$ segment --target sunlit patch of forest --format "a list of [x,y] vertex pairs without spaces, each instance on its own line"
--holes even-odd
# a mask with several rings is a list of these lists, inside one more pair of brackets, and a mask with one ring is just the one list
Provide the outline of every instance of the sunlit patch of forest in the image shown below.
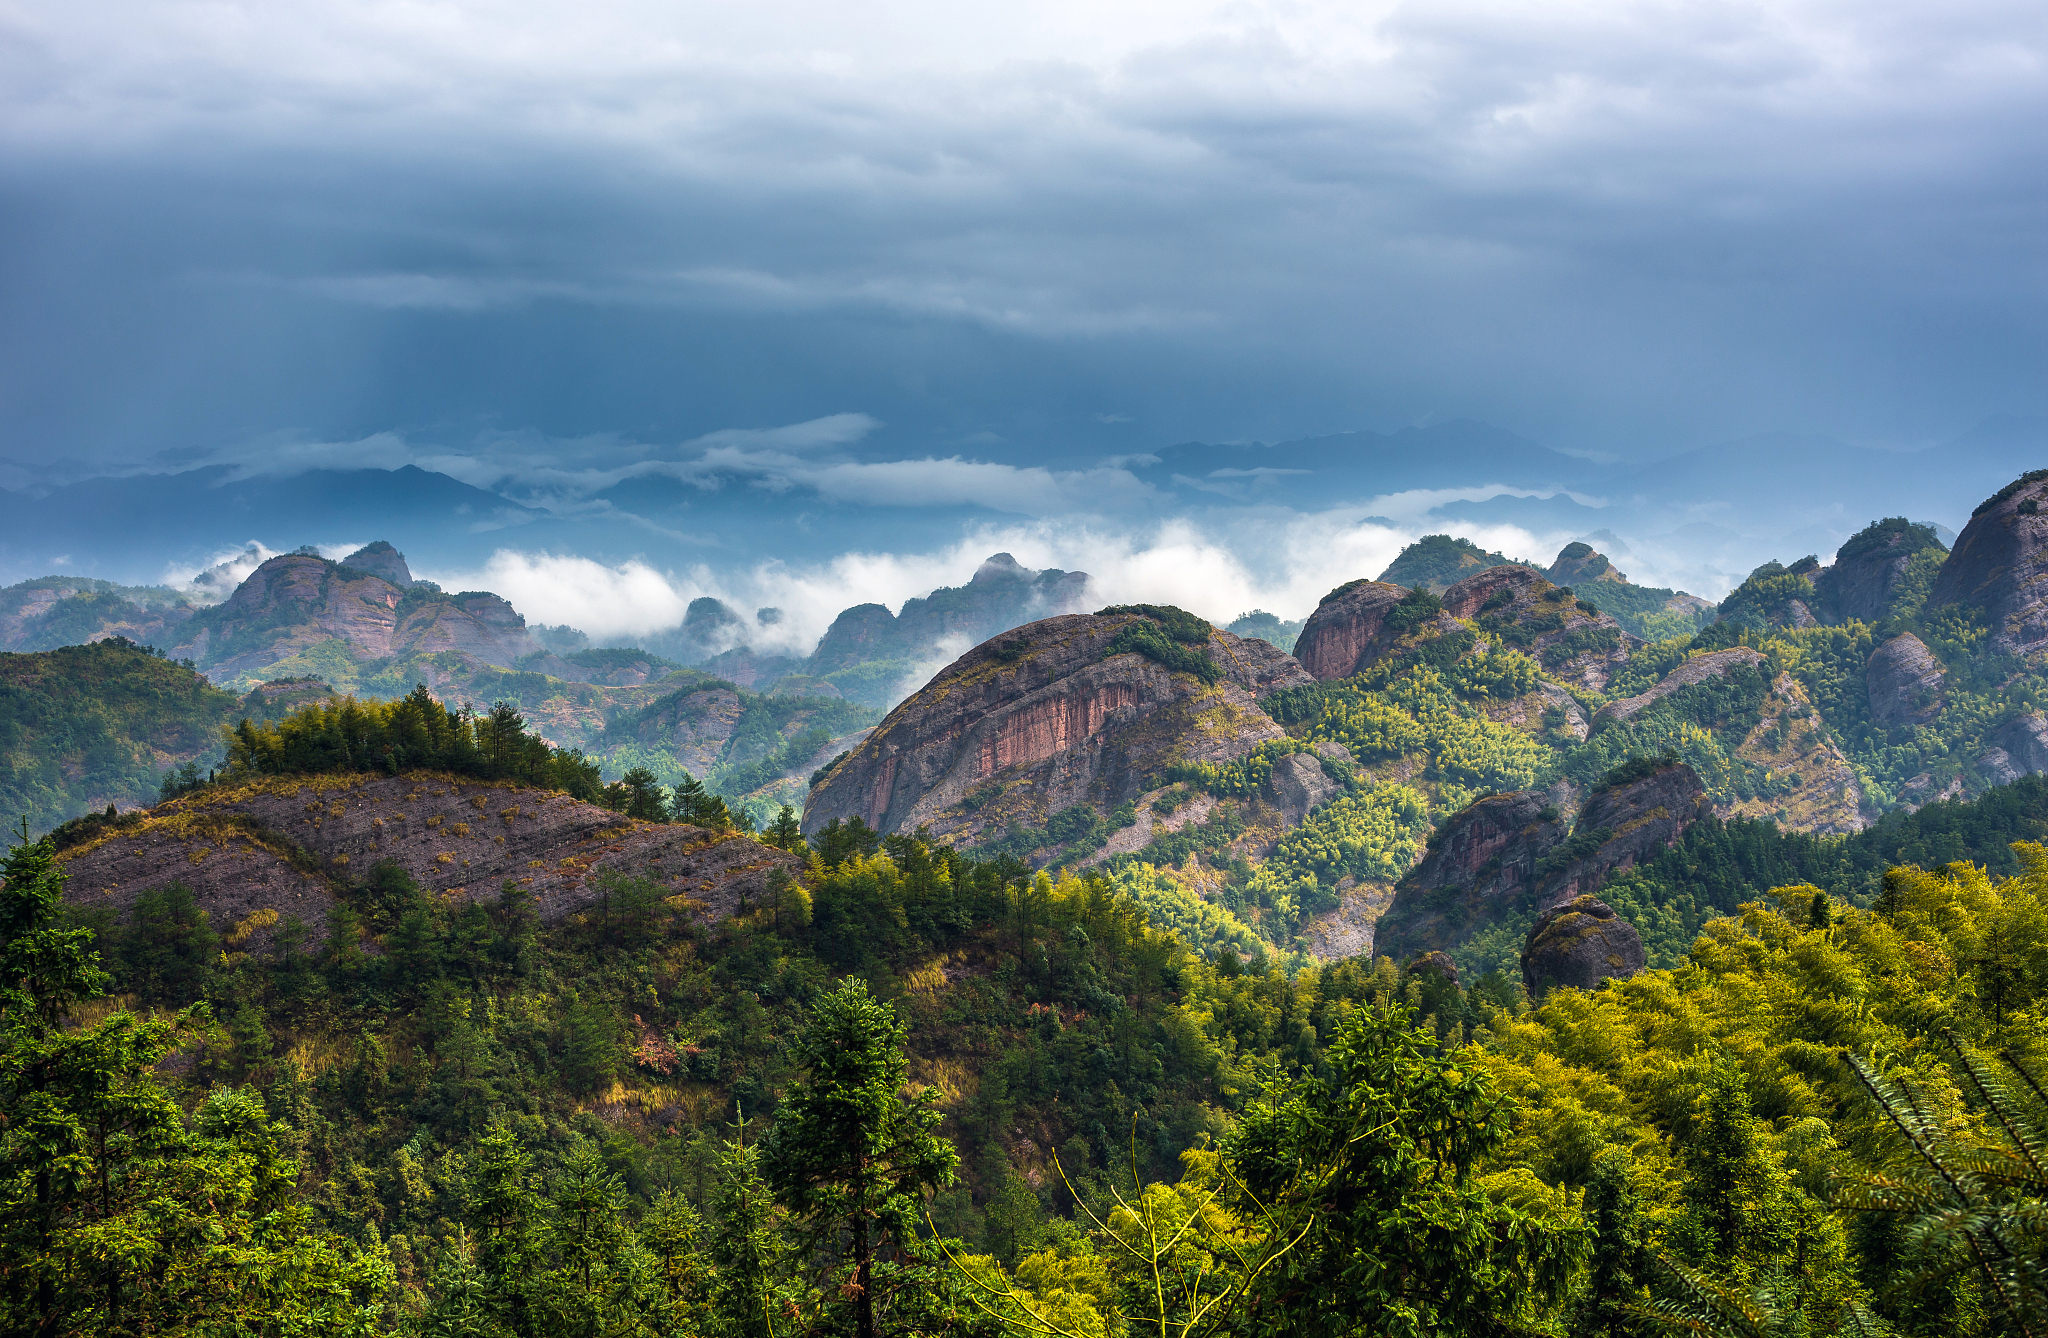
[[1197,954],[1169,914],[1144,908],[1108,876],[1054,876],[851,825],[820,834],[805,874],[722,922],[704,927],[633,876],[612,874],[586,913],[545,928],[514,886],[480,903],[433,897],[386,864],[341,887],[322,943],[285,924],[259,955],[176,886],[143,898],[126,925],[70,911],[54,842],[17,840],[0,894],[4,1019],[0,1302],[10,1331],[63,1333],[744,1334],[2021,1333],[2048,1321],[2041,1271],[2044,1021],[2048,1000],[2048,849],[2021,841],[1994,873],[1969,863],[1879,868],[1867,908],[1815,885],[1781,887],[1702,923],[1667,966],[1603,989],[1530,999],[1504,971],[1464,981],[1383,960],[1293,966],[1226,932]]

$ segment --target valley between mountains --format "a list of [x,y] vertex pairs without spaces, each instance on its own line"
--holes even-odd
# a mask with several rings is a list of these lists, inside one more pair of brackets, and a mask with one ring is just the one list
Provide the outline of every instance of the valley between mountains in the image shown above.
[[[1647,866],[1704,822],[1714,829],[1845,840],[1938,800],[1966,800],[2048,767],[2040,677],[2028,657],[2046,648],[2038,479],[2028,476],[1986,503],[1948,552],[1930,526],[1878,521],[1844,545],[1833,564],[1767,562],[1718,606],[1677,591],[1642,589],[1583,542],[1542,570],[1443,535],[1413,544],[1377,579],[1343,579],[1301,624],[1254,611],[1225,630],[1174,607],[1088,609],[1086,573],[1028,570],[997,554],[970,581],[903,606],[848,608],[806,659],[754,652],[748,627],[773,623],[702,599],[662,647],[589,647],[573,628],[532,628],[499,597],[418,582],[391,544],[374,544],[336,563],[307,551],[266,561],[216,604],[53,577],[0,592],[0,636],[23,648],[73,636],[82,644],[6,656],[15,702],[9,801],[47,823],[196,786],[161,783],[166,769],[220,767],[225,726],[424,690],[450,706],[508,704],[541,739],[593,762],[610,788],[587,798],[617,808],[650,786],[701,785],[746,829],[796,823],[814,840],[828,829],[910,834],[1023,866],[1094,869],[1196,948],[1287,960],[1434,953],[1469,975],[1518,972],[1524,940],[1541,916]],[[1651,936],[1643,961],[1665,962],[1727,897],[1674,912],[1671,888],[1629,892],[1615,933]]]

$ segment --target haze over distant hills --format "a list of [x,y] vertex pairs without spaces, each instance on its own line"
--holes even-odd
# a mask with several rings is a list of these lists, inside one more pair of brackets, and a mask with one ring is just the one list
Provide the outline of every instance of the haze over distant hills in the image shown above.
[[601,636],[678,627],[692,598],[783,609],[792,653],[852,602],[902,600],[967,577],[986,553],[1007,548],[1031,566],[1090,569],[1108,597],[1175,600],[1221,622],[1255,605],[1298,620],[1327,586],[1321,569],[1337,549],[1376,569],[1422,533],[1449,532],[1540,566],[1572,539],[1588,539],[1647,583],[1719,597],[1762,560],[1826,554],[1874,516],[1903,513],[1956,531],[1976,499],[2048,454],[2048,419],[1989,419],[1945,445],[1907,453],[1869,449],[1822,437],[1762,436],[1650,461],[1591,461],[1471,420],[1264,444],[1188,443],[1056,469],[949,457],[883,460],[861,446],[873,421],[852,413],[764,432],[717,434],[677,447],[613,445],[575,472],[533,457],[364,443],[356,469],[345,446],[195,469],[30,483],[3,499],[13,522],[0,538],[0,579],[74,572],[131,585],[179,583],[237,551],[284,552],[311,539],[334,558],[377,536],[391,539],[422,572],[458,586],[490,586],[542,621],[574,621]]

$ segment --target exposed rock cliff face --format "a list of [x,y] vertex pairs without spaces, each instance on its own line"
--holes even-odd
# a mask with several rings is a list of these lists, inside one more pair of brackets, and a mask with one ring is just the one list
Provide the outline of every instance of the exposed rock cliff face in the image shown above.
[[1931,528],[1898,519],[1877,522],[1843,544],[1832,565],[1811,577],[1816,592],[1834,621],[1856,620],[1877,623],[1897,611],[1902,600],[1911,597],[1917,575],[1919,592],[1925,592],[1926,566],[1938,564],[1945,553]]
[[193,660],[218,683],[246,680],[272,665],[326,642],[337,642],[349,658],[360,661],[445,652],[461,652],[489,665],[508,667],[543,650],[512,606],[496,595],[477,591],[449,597],[402,587],[383,577],[314,556],[295,554],[273,558],[258,567],[224,603],[195,616],[181,630],[185,640],[170,653]]
[[1325,597],[1303,627],[1295,642],[1295,657],[1314,678],[1327,681],[1343,679],[1372,664],[1394,638],[1385,624],[1387,613],[1408,594],[1408,590],[1395,584],[1360,580],[1347,583]]
[[1930,608],[1953,604],[1982,609],[1990,618],[1992,648],[2004,655],[2029,655],[2048,647],[2048,516],[2041,513],[2041,503],[2048,494],[2048,470],[2029,473],[1979,508],[1960,536],[1937,576],[1927,603]]
[[1489,796],[1445,820],[1421,861],[1399,882],[1393,901],[1376,925],[1374,952],[1402,962],[1419,953],[1452,950],[1495,923],[1553,908],[1599,888],[1610,875],[1624,871],[1676,843],[1687,828],[1711,811],[1704,789],[1690,767],[1676,763],[1589,797],[1568,840],[1563,816],[1538,792]]
[[1594,989],[1608,979],[1626,979],[1643,970],[1647,959],[1638,931],[1606,905],[1590,896],[1582,896],[1543,912],[1525,942],[1522,962],[1525,988],[1534,1000],[1559,987]]
[[1536,889],[1535,904],[1541,911],[1595,891],[1611,876],[1647,860],[1678,842],[1687,828],[1713,811],[1704,788],[1690,766],[1679,762],[1614,788],[1592,794],[1580,811],[1570,843],[1558,853],[1563,859],[1547,861]]
[[1596,731],[1610,723],[1628,720],[1662,699],[1681,689],[1724,675],[1738,666],[1759,666],[1767,659],[1761,652],[1745,647],[1736,648],[1694,656],[1677,666],[1645,693],[1603,705],[1594,715],[1591,728]]
[[[542,918],[553,923],[592,906],[598,896],[592,877],[603,868],[654,879],[672,896],[690,898],[704,920],[733,911],[742,896],[759,900],[774,870],[800,871],[800,860],[747,837],[678,825],[636,822],[560,794],[521,787],[403,777],[318,777],[208,790],[153,809],[145,821],[59,855],[70,878],[66,897],[77,905],[108,907],[124,917],[141,894],[175,881],[187,884],[221,933],[263,909],[302,921],[316,941],[324,936],[337,885],[361,878],[381,859],[396,860],[428,892],[492,901],[507,880],[531,894]],[[269,949],[275,926],[256,928],[235,950],[255,954]]]
[[1073,805],[1088,805],[1105,814],[1147,790],[1147,780],[1169,761],[1224,762],[1285,734],[1255,703],[1264,693],[1313,682],[1294,660],[1266,643],[1213,629],[1201,650],[1222,673],[1212,685],[1134,652],[1105,656],[1116,635],[1141,619],[1134,614],[1064,615],[1020,627],[966,653],[898,708],[812,791],[805,815],[806,832],[815,832],[831,820],[857,817],[885,833],[930,826],[934,834],[965,847],[1016,823],[1035,824]]
[[2048,718],[2039,713],[2026,713],[2000,726],[1986,737],[1986,747],[1976,763],[1993,785],[2006,784],[2025,775],[2048,773]]
[[1563,819],[1539,792],[1517,792],[1483,798],[1447,819],[1432,839],[1425,855],[1397,886],[1394,899],[1374,928],[1374,952],[1403,962],[1420,953],[1451,949],[1479,930],[1530,903],[1537,891],[1537,871],[1541,858],[1566,839]]
[[1924,725],[1936,718],[1945,703],[1945,669],[1916,635],[1906,633],[1885,642],[1872,654],[1866,668],[1866,685],[1873,717],[1887,729]]
[[402,554],[390,542],[380,540],[367,545],[342,559],[341,564],[380,577],[402,590],[411,586],[414,579]]

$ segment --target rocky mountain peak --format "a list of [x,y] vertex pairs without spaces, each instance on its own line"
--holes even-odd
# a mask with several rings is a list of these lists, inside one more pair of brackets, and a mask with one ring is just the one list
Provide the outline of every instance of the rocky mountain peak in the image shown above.
[[[409,654],[464,653],[483,663],[507,668],[544,650],[509,603],[487,591],[448,596],[417,585],[402,586],[361,567],[296,552],[260,564],[223,603],[196,614],[180,631],[184,642],[171,652],[174,657],[193,659],[216,682],[246,681],[280,662],[310,653],[332,653],[360,663]],[[404,565],[401,555],[371,552],[368,562]]]
[[1576,586],[1595,581],[1627,583],[1628,578],[1614,566],[1608,558],[1583,541],[1575,541],[1563,548],[1545,575],[1557,585]]
[[1028,581],[1035,574],[1022,566],[1011,554],[1004,552],[992,555],[981,563],[970,580],[970,585],[979,585],[992,582],[1017,581]]
[[858,604],[839,613],[811,656],[811,672],[823,675],[864,662],[898,661],[905,672],[919,662],[929,663],[964,643],[976,643],[1021,624],[1050,615],[1072,613],[1085,606],[1090,577],[1084,572],[1026,569],[1009,553],[997,553],[984,560],[966,586],[938,588],[925,596],[906,600],[897,614],[879,603]]
[[1569,588],[1552,583],[1543,574],[1517,563],[1487,568],[1445,589],[1442,599],[1445,614],[1474,624],[1479,633],[1539,660],[1552,678],[1602,692],[1610,679],[1642,642],[1625,631],[1615,618],[1578,599]]
[[1405,587],[1385,582],[1357,580],[1338,587],[1325,597],[1304,625],[1295,642],[1295,658],[1315,679],[1328,681],[1347,678],[1371,663],[1394,635],[1386,622],[1388,613],[1410,593]]
[[1507,564],[1512,561],[1500,553],[1484,550],[1465,538],[1440,534],[1425,536],[1406,547],[1380,576],[1378,580],[1410,588],[1421,587],[1440,594],[1451,585],[1481,569]]
[[1990,624],[1992,648],[2005,655],[2023,656],[2048,648],[2048,515],[2042,515],[2042,500],[2048,496],[2048,469],[2025,474],[1979,506],[1938,573],[1927,602],[1930,609],[1953,604],[1982,611]]
[[389,542],[380,540],[364,546],[343,559],[340,564],[381,577],[401,590],[408,588],[415,582],[403,555]]
[[[1265,693],[1313,682],[1293,660],[1266,643],[1212,628],[1189,633],[1200,645],[1186,645],[1157,632],[1133,640],[1126,631],[1160,623],[1140,612],[1106,611],[1096,615],[1060,615],[1010,630],[968,651],[900,705],[811,791],[804,828],[813,833],[834,819],[858,818],[884,833],[930,827],[934,835],[966,847],[1017,826],[1040,831],[1053,815],[1081,805],[1105,815],[1144,792],[1153,776],[1170,763],[1232,761],[1285,734],[1256,704]],[[1199,675],[1180,666],[1183,652],[1213,667]]]
[[1816,595],[1834,620],[1857,620],[1874,623],[1901,611],[1900,602],[1910,599],[1916,606],[1927,590],[1927,581],[1947,553],[1932,527],[1897,517],[1878,521],[1843,543],[1832,565],[1811,576]]

